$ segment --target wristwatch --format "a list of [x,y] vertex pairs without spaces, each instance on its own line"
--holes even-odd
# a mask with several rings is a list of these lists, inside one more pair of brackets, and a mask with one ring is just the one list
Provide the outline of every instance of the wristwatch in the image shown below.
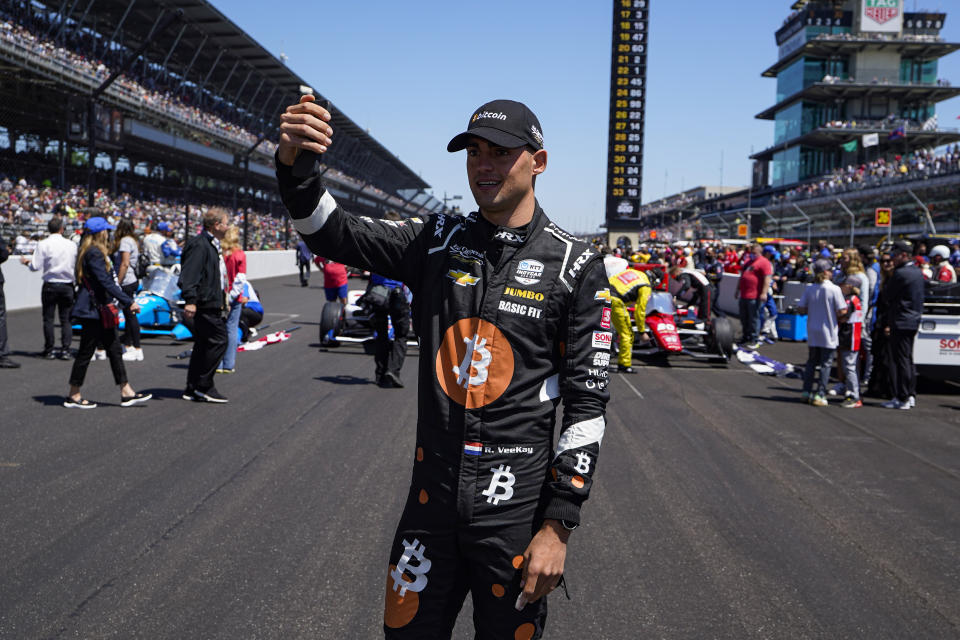
[[562,519],[561,518],[560,522],[564,529],[568,531],[572,531],[576,529],[579,525],[579,523],[572,523]]

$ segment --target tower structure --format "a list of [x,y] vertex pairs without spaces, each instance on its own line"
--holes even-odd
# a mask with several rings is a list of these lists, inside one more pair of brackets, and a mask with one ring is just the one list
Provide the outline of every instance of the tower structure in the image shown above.
[[960,131],[940,127],[936,115],[936,103],[960,95],[960,89],[938,76],[938,59],[960,49],[960,43],[945,42],[939,35],[947,17],[945,13],[913,13],[904,11],[904,0],[797,0],[790,15],[776,34],[779,57],[762,75],[777,80],[776,103],[755,117],[775,122],[774,145],[750,157],[754,160],[754,188],[786,189],[830,172],[835,168],[858,164],[895,154],[905,155],[918,148],[929,148],[960,141]]

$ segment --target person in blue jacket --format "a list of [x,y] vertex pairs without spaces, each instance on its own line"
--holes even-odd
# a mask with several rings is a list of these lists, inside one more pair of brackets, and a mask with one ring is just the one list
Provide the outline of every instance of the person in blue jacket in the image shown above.
[[80,346],[72,367],[69,382],[70,390],[62,405],[68,408],[91,409],[98,405],[82,397],[80,392],[92,356],[98,346],[106,351],[115,382],[120,388],[121,406],[127,407],[150,400],[152,394],[135,392],[128,381],[115,322],[107,309],[115,300],[136,315],[140,309],[134,298],[124,292],[118,284],[109,260],[110,231],[116,228],[101,216],[88,218],[84,225],[84,234],[77,256],[76,277],[79,291],[71,315],[72,321],[80,324]]

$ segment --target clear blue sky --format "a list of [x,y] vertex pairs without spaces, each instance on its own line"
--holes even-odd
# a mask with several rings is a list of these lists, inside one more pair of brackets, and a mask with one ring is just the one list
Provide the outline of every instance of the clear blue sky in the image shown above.
[[[447,154],[447,140],[464,129],[474,108],[493,98],[511,98],[527,103],[540,118],[549,155],[548,171],[537,183],[538,198],[550,217],[571,231],[593,231],[603,221],[613,0],[555,0],[547,2],[424,0],[409,2],[369,0],[365,2],[213,0],[216,7],[274,54],[286,53],[290,67],[431,184],[435,196],[462,194],[466,210],[474,208],[465,176],[464,154]],[[773,34],[790,12],[790,0],[750,0],[720,2],[704,0],[651,0],[643,202],[695,186],[720,184],[723,154],[722,184],[747,186],[750,174],[749,153],[772,145],[773,123],[752,117],[775,102],[776,80],[760,78],[760,73],[777,59]],[[960,6],[953,0],[907,1],[906,9],[948,12],[943,37],[960,42]],[[960,127],[960,98],[939,105],[940,126]],[[940,61],[940,76],[960,86],[960,51]]]

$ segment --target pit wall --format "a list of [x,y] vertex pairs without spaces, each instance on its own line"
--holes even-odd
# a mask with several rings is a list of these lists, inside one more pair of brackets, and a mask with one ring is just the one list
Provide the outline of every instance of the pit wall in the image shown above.
[[[21,256],[12,255],[1,267],[6,281],[3,286],[7,312],[22,309],[39,308],[42,280],[40,272],[33,272],[19,262]],[[274,251],[246,251],[248,280],[254,280],[298,274],[298,270],[295,262],[296,250],[278,250]]]

